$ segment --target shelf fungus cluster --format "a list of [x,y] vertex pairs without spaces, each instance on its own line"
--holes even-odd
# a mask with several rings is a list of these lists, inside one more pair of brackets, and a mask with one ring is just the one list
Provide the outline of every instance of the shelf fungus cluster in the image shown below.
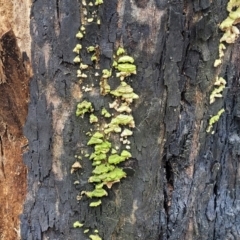
[[[91,207],[96,207],[102,204],[101,198],[108,195],[106,188],[110,189],[114,183],[120,182],[121,179],[126,177],[126,173],[118,165],[123,162],[132,157],[130,151],[131,147],[131,143],[129,139],[133,134],[132,130],[135,126],[135,122],[131,112],[132,112],[131,105],[135,99],[139,98],[132,88],[129,84],[129,78],[132,74],[136,74],[136,65],[134,65],[134,58],[125,54],[124,48],[118,48],[116,56],[113,57],[115,63],[110,70],[104,69],[102,71],[102,75],[99,75],[99,85],[100,93],[99,98],[107,95],[111,96],[112,102],[109,103],[109,106],[102,106],[101,111],[95,111],[92,103],[86,100],[83,101],[77,105],[76,116],[80,116],[84,117],[84,114],[88,114],[89,122],[93,124],[90,128],[93,130],[87,133],[90,139],[87,143],[93,150],[89,158],[92,162],[93,169],[92,174],[89,178],[88,182],[94,184],[94,189],[91,191],[82,191],[80,195],[85,195],[89,198],[94,200],[88,205]],[[119,82],[119,86],[115,89],[111,90],[108,80],[109,81]],[[88,47],[88,53],[94,51],[94,49]]]
[[[231,0],[228,2],[227,9],[228,13],[229,11],[228,17],[221,23],[219,27],[224,33],[220,40],[219,47],[218,46],[219,51],[219,55],[217,59],[216,59],[214,63],[214,67],[218,67],[222,65],[224,56],[224,52],[226,49],[226,44],[233,44],[239,36],[240,32],[238,28],[235,25],[240,22],[240,0]],[[214,84],[214,88],[210,95],[210,104],[214,103],[216,99],[217,98],[221,98],[224,90],[226,86],[226,80],[221,77],[217,76]],[[214,123],[218,121],[221,115],[224,111],[220,110],[219,110],[218,114],[213,117],[209,119],[209,125],[206,132],[210,132],[210,129],[212,129]]]
[[214,67],[217,67],[222,64],[222,59],[224,56],[224,51],[226,48],[225,44],[230,44],[235,43],[235,42],[238,37],[240,33],[239,29],[235,26],[236,24],[240,22],[240,0],[230,0],[229,3],[228,1],[227,10],[229,13],[228,17],[220,24],[220,28],[224,33],[221,39],[220,38],[219,51],[219,58],[215,60],[214,65]]
[[216,115],[211,117],[209,121],[209,125],[206,131],[207,132],[209,133],[209,131],[210,133],[213,127],[214,123],[219,122],[217,121],[221,118],[220,117],[225,111],[226,110],[222,109],[221,110],[220,109]]
[[[87,152],[81,153],[83,156],[76,155],[76,160],[71,169],[71,173],[74,174],[83,169],[84,164],[79,163],[87,158],[92,164],[92,172],[89,176],[88,182],[92,185],[85,188],[89,190],[82,191],[76,199],[81,200],[85,196],[91,200],[89,204],[90,207],[97,207],[102,204],[102,198],[108,196],[108,192],[114,184],[119,182],[126,177],[126,173],[122,167],[123,162],[132,157],[131,151],[131,137],[133,136],[135,124],[131,106],[134,101],[139,98],[130,84],[132,75],[137,74],[137,69],[134,58],[126,53],[123,47],[119,47],[116,51],[116,54],[112,56],[112,61],[108,69],[101,69],[100,59],[102,59],[101,54],[101,47],[94,42],[91,46],[86,46],[89,41],[84,41],[85,37],[88,33],[88,27],[92,24],[100,24],[100,19],[97,15],[98,11],[97,9],[104,1],[98,0],[94,2],[86,2],[86,0],[82,0],[82,6],[81,11],[85,17],[81,18],[82,24],[76,36],[79,42],[72,51],[77,54],[73,61],[75,64],[79,64],[79,68],[77,71],[77,78],[79,78],[79,83],[83,92],[83,100],[77,104],[76,116],[80,117],[79,121],[85,121],[89,126],[89,131],[85,133],[88,139],[85,148]],[[97,108],[90,100],[93,95],[99,99]],[[89,238],[95,240],[102,240],[95,231]],[[87,55],[90,60],[91,64],[86,64],[83,60]],[[81,223],[76,222],[73,227],[83,227]],[[74,182],[74,184],[80,184],[80,179]],[[88,233],[90,229],[85,229],[83,233]],[[88,11],[90,8],[92,14],[90,17]],[[108,100],[108,104],[103,104]],[[102,101],[102,106],[99,105]],[[111,86],[118,86],[113,88]]]

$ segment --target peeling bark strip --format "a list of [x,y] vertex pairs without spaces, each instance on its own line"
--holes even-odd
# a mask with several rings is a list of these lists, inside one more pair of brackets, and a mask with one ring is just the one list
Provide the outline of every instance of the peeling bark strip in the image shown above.
[[[101,27],[96,26],[88,29],[86,42],[92,45],[98,44],[102,52],[101,68],[108,68],[110,61],[109,55],[120,42],[134,58],[138,67],[138,74],[133,83],[135,91],[140,97],[134,109],[136,124],[132,149],[133,157],[129,163],[136,173],[119,184],[115,185],[109,196],[104,199],[100,209],[88,209],[88,201],[77,201],[75,197],[89,186],[87,181],[91,168],[89,161],[83,160],[82,164],[84,171],[81,175],[77,173],[70,174],[71,167],[75,160],[74,156],[79,149],[85,150],[86,142],[84,131],[88,129],[88,125],[80,124],[74,113],[77,103],[81,98],[81,93],[75,77],[76,68],[72,65],[72,60],[75,56],[72,50],[76,44],[75,34],[80,24],[79,4],[77,0],[56,1],[43,0],[33,2],[31,24],[33,43],[33,63],[34,77],[31,83],[31,100],[25,132],[29,140],[29,151],[25,156],[25,161],[28,167],[28,193],[21,220],[22,225],[21,230],[22,240],[59,239],[86,239],[81,230],[72,228],[72,222],[82,221],[93,230],[97,227],[104,240],[192,240],[223,240],[240,238],[240,216],[239,211],[240,197],[239,151],[240,138],[238,130],[240,113],[239,82],[239,44],[234,45],[233,50],[229,47],[225,54],[221,72],[227,82],[225,98],[216,100],[214,104],[209,106],[209,98],[215,78],[215,70],[213,64],[218,55],[218,43],[222,34],[217,27],[226,17],[227,0],[181,1],[129,1],[106,0],[101,9]],[[214,127],[215,135],[207,135],[206,130],[209,117],[224,105],[227,112]],[[101,106],[99,99],[92,97],[96,109]],[[75,180],[80,181],[79,185],[72,185]],[[86,56],[85,62],[90,61]]]
[[1,98],[0,105],[0,239],[15,240],[20,237],[19,220],[19,215],[22,213],[23,203],[26,193],[26,168],[22,160],[23,147],[27,144],[27,140],[23,136],[22,129],[26,119],[27,114],[28,86],[29,81],[28,68],[28,62],[24,62],[17,44],[16,37],[12,31],[7,31],[0,39],[0,57],[2,65],[1,79],[6,79],[0,83],[0,94]]

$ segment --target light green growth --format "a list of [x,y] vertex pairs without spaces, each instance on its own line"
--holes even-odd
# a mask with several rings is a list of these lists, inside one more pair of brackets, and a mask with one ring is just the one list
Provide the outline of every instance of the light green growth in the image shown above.
[[232,19],[236,20],[236,19],[240,18],[240,8],[239,6],[236,10],[229,13],[229,17]]
[[79,56],[76,56],[73,60],[74,63],[80,63],[81,61],[81,60]]
[[115,164],[115,165],[120,163],[121,162],[125,161],[125,158],[122,156],[117,155],[119,154],[112,154],[114,155],[110,155],[108,159],[109,164]]
[[116,54],[118,56],[125,53],[125,50],[123,48],[119,47]]
[[220,42],[234,43],[238,37],[240,33],[237,27],[233,26],[236,25],[240,20],[240,4],[239,0],[232,1],[230,0],[228,3],[227,10],[229,11],[229,15],[220,25],[220,29],[225,32],[221,39],[220,38]]
[[102,72],[103,73],[102,77],[105,78],[109,78],[110,77],[112,73],[111,74],[111,69],[110,71],[106,69],[103,69]]
[[91,192],[83,191],[82,194],[84,194],[88,196],[89,198],[96,197],[101,197],[106,196],[109,194],[105,191],[107,190],[101,189],[95,189]]
[[114,90],[109,93],[117,97],[120,97],[127,102],[130,103],[135,99],[138,99],[139,97],[138,95],[133,92],[133,88],[125,82],[123,80],[118,88]]
[[98,122],[98,119],[96,115],[92,114],[91,114],[89,119],[90,123],[94,123]]
[[101,174],[106,173],[112,171],[115,167],[112,165],[106,164],[102,164],[97,166],[96,167],[93,171],[93,173],[98,175]]
[[102,4],[103,4],[103,0],[96,0],[95,3],[96,6]]
[[102,80],[101,78],[100,85],[100,92],[102,95],[106,95],[107,94],[111,91],[110,86],[108,83],[108,79],[107,78],[103,78]]
[[[92,153],[89,159],[92,160],[99,162],[100,161],[106,160],[107,157],[105,153],[101,153],[95,154],[97,153]],[[99,165],[98,163],[97,165]]]
[[222,64],[222,60],[220,59],[216,59],[214,63],[214,67],[217,67]]
[[123,56],[118,59],[118,63],[134,63],[134,59],[130,56]]
[[215,103],[216,98],[221,98],[222,96],[222,92],[225,87],[225,86],[222,85],[217,88],[214,88],[214,89],[211,94],[210,97],[210,103],[211,105],[214,101]]
[[96,166],[101,164],[101,161],[94,161],[92,164],[92,166]]
[[209,133],[210,132],[212,128],[214,123],[219,122],[217,121],[221,118],[220,117],[225,111],[226,110],[222,109],[218,111],[217,115],[214,116],[210,118],[209,123],[209,125],[206,131],[207,132]]
[[88,233],[89,231],[89,229],[85,229],[84,232],[84,233]]
[[117,65],[117,69],[122,72],[131,73],[136,74],[136,65],[128,63],[122,63]]
[[92,240],[102,240],[102,239],[99,235],[95,234],[97,235],[91,235],[88,237]]
[[92,52],[95,51],[95,47],[93,46],[89,46],[87,49],[88,52]]
[[127,159],[132,156],[131,153],[126,150],[123,150],[120,156],[118,154],[114,154],[109,156],[108,161],[111,164],[115,164],[115,165],[126,160]]
[[117,153],[116,149],[113,148],[111,151],[111,154],[116,154]]
[[92,202],[88,205],[91,207],[96,207],[100,205],[101,205],[102,202],[101,199],[100,200],[93,202]]
[[127,137],[132,135],[134,133],[132,131],[128,129],[124,129],[122,133],[121,132],[121,137]]
[[95,155],[96,153],[97,155],[101,153],[105,154],[109,152],[111,147],[111,143],[107,141],[106,141],[102,142],[103,143],[97,145],[94,147],[95,151]]
[[111,114],[105,109],[107,108],[103,108],[101,112],[101,115],[107,118],[111,117]]
[[80,54],[79,53],[82,48],[82,45],[81,44],[77,44],[73,50],[73,52]]
[[121,153],[121,156],[125,158],[126,159],[130,158],[131,157],[132,157],[131,153],[129,151],[125,150],[124,149]]
[[91,58],[91,61],[97,61],[97,57],[94,53]]
[[80,227],[78,228],[80,228],[84,226],[84,224],[83,224],[78,221],[77,221],[73,223],[73,227],[76,228]]
[[224,30],[232,26],[235,20],[229,17],[227,17],[220,25],[220,29],[223,30]]
[[122,103],[120,107],[115,110],[118,112],[122,112],[120,113],[124,112],[131,113],[132,110],[131,109],[128,105],[127,103]]
[[88,68],[88,65],[86,64],[81,63],[80,65],[80,69],[82,69],[83,70]]
[[82,39],[83,37],[83,33],[79,31],[76,35],[77,38]]
[[225,42],[230,44],[235,42],[239,35],[239,31],[237,27],[233,26],[232,25],[231,29],[227,29],[220,40],[220,42],[224,42],[225,40]]
[[113,170],[107,173],[105,173],[98,175],[94,175],[89,178],[89,182],[97,182],[99,183],[104,182],[102,183],[114,182],[118,181],[123,178],[126,177],[126,174],[121,168],[115,167]]
[[119,125],[129,125],[131,127],[135,127],[135,123],[133,117],[134,116],[121,114],[112,119],[110,123],[108,125],[106,129],[104,130],[105,134],[107,134],[111,132],[121,132],[121,127],[120,129]]
[[114,60],[112,66],[115,67],[119,64]]
[[89,112],[93,112],[94,110],[93,106],[92,108],[92,103],[85,100],[83,102],[79,103],[78,103],[76,112],[76,116],[84,116],[85,113]]
[[219,58],[222,58],[224,55],[224,51],[226,48],[226,46],[222,43],[220,43],[219,46]]
[[225,87],[226,83],[226,80],[225,79],[221,77],[217,77],[215,82],[214,85],[217,86],[224,85]]
[[222,92],[224,89],[226,84],[226,80],[221,77],[217,77],[215,82],[214,85],[216,86],[212,92],[210,96],[210,103],[211,105],[214,101],[215,103],[216,98],[218,98],[222,97]]
[[83,26],[81,26],[80,30],[83,31],[85,31],[87,29]]
[[89,157],[90,155],[89,154],[85,154],[84,157]]
[[227,7],[227,9],[230,13],[233,9],[233,8],[238,7],[240,6],[240,0],[229,0]]
[[96,132],[91,138],[87,144],[88,145],[99,144],[103,142],[104,141],[100,138],[103,138],[103,134],[102,134],[98,132]]
[[88,22],[90,23],[93,22],[94,19],[92,18],[88,18],[87,21]]
[[104,185],[104,183],[99,183],[101,184],[96,184],[95,189],[102,189]]

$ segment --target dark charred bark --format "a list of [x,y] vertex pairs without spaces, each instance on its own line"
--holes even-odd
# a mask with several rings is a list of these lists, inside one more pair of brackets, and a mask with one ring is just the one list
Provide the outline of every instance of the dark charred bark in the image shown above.
[[[97,228],[104,239],[140,240],[213,239],[217,240],[240,239],[240,189],[239,156],[240,152],[239,117],[240,99],[238,95],[239,87],[239,41],[228,47],[220,73],[227,81],[227,87],[223,97],[210,106],[209,99],[217,73],[212,64],[218,55],[218,46],[221,33],[217,26],[227,15],[226,8],[227,0],[175,1],[129,1],[105,0],[100,12],[102,23],[99,28],[96,24],[88,28],[84,45],[99,44],[101,52],[101,68],[108,68],[113,52],[121,42],[129,53],[135,57],[138,73],[133,79],[134,91],[141,96],[133,108],[136,125],[132,147],[133,158],[127,162],[135,171],[119,184],[115,184],[99,208],[93,209],[88,208],[89,201],[85,199],[78,202],[75,197],[83,190],[90,187],[87,181],[91,171],[91,165],[87,160],[83,161],[83,170],[79,173],[70,174],[71,166],[74,162],[74,155],[81,149],[86,148],[86,136],[82,133],[90,127],[86,123],[75,116],[76,103],[82,98],[76,77],[76,67],[72,63],[74,56],[72,50],[76,44],[75,35],[80,25],[80,5],[77,0],[55,1],[43,0],[33,2],[31,19],[33,79],[31,80],[29,113],[25,129],[25,134],[29,141],[29,151],[25,156],[25,162],[28,168],[28,193],[21,219],[21,234],[23,240],[58,239],[87,239],[81,229],[73,229],[72,224],[77,220],[85,222],[85,226],[93,229]],[[217,112],[223,106],[226,112],[214,126],[215,134],[206,134],[209,117]],[[105,103],[96,97],[91,99],[97,111]],[[74,187],[74,180],[80,180],[80,185]]]

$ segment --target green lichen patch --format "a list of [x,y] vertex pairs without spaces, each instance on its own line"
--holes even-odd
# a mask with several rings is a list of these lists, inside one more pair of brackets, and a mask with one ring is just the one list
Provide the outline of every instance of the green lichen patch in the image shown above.
[[110,155],[108,159],[108,163],[111,164],[115,164],[115,165],[120,163],[121,162],[125,161],[125,158],[124,157],[117,154],[112,154],[114,155]]
[[109,78],[110,77],[112,73],[110,69],[110,71],[106,69],[103,69],[102,72],[103,75],[101,76],[104,78]]
[[98,137],[98,135],[93,135],[89,141],[88,141],[87,145],[91,145],[100,144],[104,141],[101,139],[103,137]]
[[[92,160],[102,163],[100,162],[107,159],[107,155],[104,153],[98,153],[96,154],[95,152],[91,154],[89,159]],[[99,165],[98,163],[97,165]],[[96,165],[96,162],[95,163]]]
[[101,95],[105,96],[107,94],[111,91],[111,88],[109,84],[108,83],[108,79],[106,78],[102,78],[100,81],[100,91]]
[[94,109],[91,102],[89,102],[85,100],[83,102],[79,103],[78,103],[76,112],[76,116],[84,116],[85,113],[89,112],[93,112],[94,110]]
[[213,125],[217,122],[218,122],[221,116],[225,111],[226,110],[222,109],[218,111],[218,112],[215,116],[211,117],[209,121],[209,125],[206,131],[207,132],[209,133],[212,129]]
[[[127,102],[123,102],[125,103],[122,103],[120,107],[116,108],[116,111],[122,113],[122,112],[131,113],[132,111],[132,110],[129,106]],[[127,99],[125,100],[129,101],[129,99]]]
[[79,56],[76,56],[73,60],[74,63],[80,63],[81,61],[81,60]]
[[108,161],[109,164],[115,164],[113,165],[119,164],[119,163],[124,161],[132,156],[131,153],[126,150],[123,150],[121,154],[120,155],[116,154],[113,154],[109,156]]
[[92,240],[102,240],[102,238],[97,234],[95,235],[91,235],[88,237]]
[[134,63],[134,61],[133,57],[129,56],[123,56],[118,59],[118,63]]
[[136,74],[136,65],[128,63],[120,63],[122,64],[118,64],[116,68],[121,72],[132,73],[132,74]]
[[105,154],[109,152],[112,144],[110,143],[112,142],[106,141],[102,142],[102,143],[97,145],[94,147],[95,151],[95,155],[96,154],[104,153]]
[[103,0],[96,0],[95,2],[95,6],[103,4]]
[[122,133],[121,132],[121,137],[127,137],[133,135],[133,132],[132,131],[128,129],[124,129]]
[[121,156],[125,158],[126,159],[130,158],[131,157],[132,157],[131,153],[129,151],[125,150],[124,149],[121,153]]
[[98,119],[96,115],[92,114],[91,114],[89,119],[90,123],[94,123],[98,122]]
[[222,93],[225,87],[226,83],[225,79],[224,79],[221,77],[217,77],[215,83],[214,82],[215,87],[210,96],[210,104],[214,103],[216,99],[216,98],[220,98],[222,97]]
[[76,35],[76,36],[78,39],[82,39],[84,35],[83,34],[83,33],[79,31]]
[[77,44],[73,50],[73,52],[77,53],[78,54],[79,54],[81,49],[82,49],[82,45],[81,44]]
[[117,50],[116,55],[118,56],[125,53],[125,50],[123,48],[119,47]]
[[117,182],[121,179],[126,177],[126,174],[121,168],[115,167],[112,171],[105,173],[97,175],[94,175],[89,178],[89,182],[102,183],[107,184],[109,182]]
[[107,190],[101,189],[94,189],[94,190],[90,192],[86,191],[84,191],[80,194],[84,194],[88,197],[91,198],[95,197],[100,198],[104,196],[106,196],[109,194],[105,191]]
[[103,108],[101,112],[101,115],[107,118],[110,118],[111,116],[111,114],[105,109],[107,108]]
[[107,127],[104,131],[105,135],[106,134],[113,132],[121,132],[121,128],[120,125],[128,125],[130,127],[135,127],[135,123],[132,115],[128,115],[120,114],[111,120],[111,121],[107,126]]
[[115,167],[113,165],[107,164],[100,164],[102,165],[98,165],[93,171],[93,173],[98,175],[112,171]]
[[102,202],[100,198],[98,201],[91,202],[89,205],[91,207],[96,207],[102,204]]
[[94,52],[95,51],[95,47],[93,46],[89,46],[88,48],[87,46],[87,51],[90,52]]
[[138,99],[139,97],[138,95],[133,92],[133,88],[125,82],[123,80],[118,88],[114,90],[109,93],[116,97],[121,97],[122,99],[123,100],[127,102],[127,103],[131,103],[134,99]]
[[84,226],[84,224],[83,224],[78,221],[77,221],[73,223],[73,227],[76,228],[80,228]]

